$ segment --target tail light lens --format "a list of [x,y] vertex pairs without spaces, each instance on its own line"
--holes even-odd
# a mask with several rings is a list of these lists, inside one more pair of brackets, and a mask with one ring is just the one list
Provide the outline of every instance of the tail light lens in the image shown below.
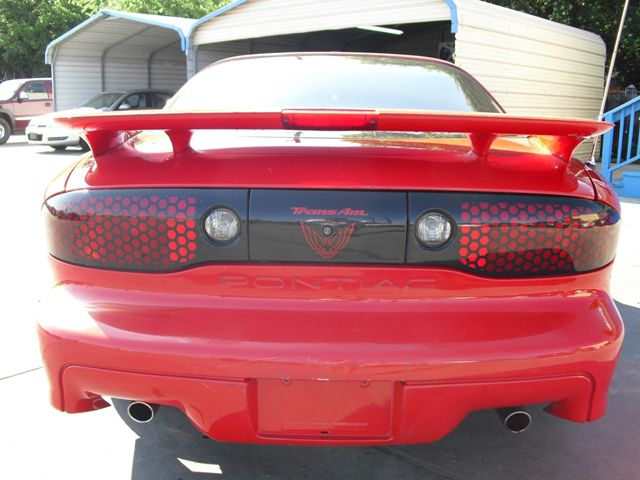
[[220,260],[246,260],[246,241],[239,241],[230,246],[215,248],[203,236],[201,219],[209,206],[226,202],[234,211],[247,212],[247,190],[226,191],[216,190],[149,190],[74,191],[49,198],[43,206],[50,253],[57,258],[80,265],[129,270],[174,270],[203,261]]
[[613,260],[617,243],[619,215],[613,208],[596,202],[582,201],[571,201],[572,205],[558,201],[516,201],[485,202],[462,202],[460,218],[461,222],[458,253],[460,264],[468,270],[494,275],[510,275],[551,274],[583,272],[600,268]]
[[[525,195],[469,194],[442,192],[413,192],[408,194],[409,226],[406,235],[406,263],[430,266],[443,266],[486,276],[520,277],[573,274],[598,269],[610,263],[615,256],[620,217],[615,209],[603,203],[577,198]],[[45,202],[44,211],[50,253],[56,258],[79,265],[124,270],[153,271],[171,271],[194,265],[215,262],[250,261],[249,191],[245,189],[119,189],[71,191],[51,197]],[[290,234],[301,236],[298,243],[307,249],[302,232],[295,224]],[[296,239],[290,244],[276,244],[276,262],[278,249],[291,247]],[[289,228],[284,220],[272,226],[277,229]],[[366,263],[381,263],[379,257],[365,258]],[[349,261],[350,251],[344,250],[341,262]],[[333,258],[318,257],[317,263],[331,262]],[[216,222],[208,221],[215,212],[219,212]],[[288,213],[293,206],[283,205],[283,212]],[[420,226],[429,219],[433,225]],[[212,241],[216,234],[227,235]],[[381,240],[373,234],[369,241]],[[230,224],[225,212],[234,218]],[[341,220],[333,215],[332,222]]]
[[486,276],[532,276],[573,274],[598,269],[610,263],[615,256],[620,217],[617,211],[609,205],[595,201],[577,198],[529,195],[474,194],[438,192],[409,193],[409,205],[410,231],[417,231],[420,219],[426,211],[436,209],[447,213],[456,224],[455,235],[443,250],[429,251],[410,237],[407,247],[407,263],[438,265],[459,269]]

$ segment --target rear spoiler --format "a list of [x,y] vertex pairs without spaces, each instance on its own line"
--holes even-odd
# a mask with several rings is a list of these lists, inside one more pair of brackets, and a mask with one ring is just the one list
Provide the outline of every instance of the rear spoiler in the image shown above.
[[146,130],[160,130],[166,132],[171,141],[176,154],[188,149],[193,130],[203,129],[359,131],[364,130],[397,132],[461,133],[469,135],[472,151],[478,156],[487,156],[496,137],[515,135],[533,137],[551,153],[569,162],[574,149],[587,138],[604,133],[614,126],[610,123],[581,119],[518,116],[494,113],[461,113],[403,110],[358,110],[315,109],[311,110],[285,110],[278,112],[192,112],[170,111],[112,112],[71,117],[59,117],[54,120],[62,126],[81,131],[86,138],[95,156],[99,156],[125,142],[135,132]]

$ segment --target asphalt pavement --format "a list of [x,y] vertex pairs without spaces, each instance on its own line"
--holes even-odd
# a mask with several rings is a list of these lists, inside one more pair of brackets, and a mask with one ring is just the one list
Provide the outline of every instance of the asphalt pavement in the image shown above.
[[533,425],[525,434],[511,435],[499,423],[494,411],[477,412],[467,417],[455,431],[437,443],[411,446],[366,448],[294,447],[223,444],[202,437],[176,409],[160,408],[157,420],[144,426],[121,420],[123,405],[85,414],[69,415],[54,410],[48,403],[48,389],[41,365],[35,332],[35,318],[50,281],[40,210],[43,188],[56,173],[80,156],[80,150],[58,153],[46,147],[27,146],[24,137],[13,137],[8,144],[0,147],[0,209],[4,217],[0,221],[1,283],[0,358],[0,479],[17,480],[25,479],[70,480],[89,479],[182,480],[216,478],[239,480],[278,479],[400,479],[404,480],[531,479],[640,480],[640,202],[624,201],[622,234],[613,279],[613,295],[626,323],[626,336],[622,357],[611,389],[608,415],[593,424],[575,424],[547,415],[538,408],[533,410]]

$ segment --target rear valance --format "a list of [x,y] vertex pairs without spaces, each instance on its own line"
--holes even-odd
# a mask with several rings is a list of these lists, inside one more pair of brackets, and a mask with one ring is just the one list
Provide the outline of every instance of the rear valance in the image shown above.
[[518,116],[492,113],[459,113],[422,111],[313,109],[309,110],[284,110],[280,112],[204,112],[150,111],[134,113],[105,113],[71,117],[57,117],[56,121],[59,125],[82,131],[92,149],[94,156],[98,156],[126,141],[133,132],[148,130],[163,130],[170,137],[175,153],[188,149],[192,131],[200,129],[295,130],[321,130],[340,131],[369,130],[394,132],[460,133],[469,135],[472,151],[478,156],[487,156],[496,137],[517,135],[533,137],[551,153],[568,161],[576,147],[587,138],[601,134],[612,128],[612,124],[598,121],[579,119]]

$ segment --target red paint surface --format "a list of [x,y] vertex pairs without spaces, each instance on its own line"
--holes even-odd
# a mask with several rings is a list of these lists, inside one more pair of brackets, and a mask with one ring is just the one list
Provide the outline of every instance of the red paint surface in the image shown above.
[[[528,279],[489,279],[443,269],[411,267],[383,267],[228,265],[201,267],[170,274],[112,272],[72,266],[52,259],[53,270],[60,282],[53,290],[40,321],[40,338],[55,407],[71,412],[101,408],[100,394],[179,406],[203,432],[222,441],[321,444],[411,443],[435,440],[450,431],[468,413],[476,409],[549,402],[551,413],[576,421],[592,421],[605,413],[607,389],[618,357],[623,331],[620,317],[606,290],[611,267],[577,276]],[[335,393],[362,381],[382,384],[375,396],[356,396],[349,402]],[[296,388],[290,397],[273,385],[282,382],[320,382],[310,389]],[[280,412],[265,410],[265,400],[277,403]],[[348,382],[325,389],[326,382]]]
[[160,187],[246,188],[343,189],[366,190],[414,190],[469,191],[469,184],[477,192],[549,194],[594,199],[594,187],[581,162],[573,160],[569,163],[557,157],[527,151],[497,150],[484,159],[470,156],[468,147],[448,144],[438,141],[415,144],[404,142],[399,145],[391,140],[371,142],[353,139],[335,139],[327,142],[307,140],[294,144],[283,137],[273,146],[266,146],[262,139],[246,139],[246,146],[226,147],[213,144],[210,150],[190,153],[187,159],[164,153],[142,153],[127,145],[103,156],[103,163],[98,167],[90,156],[69,175],[66,190],[89,188],[153,188]]
[[127,113],[113,112],[71,117],[56,117],[55,122],[64,127],[83,131],[98,161],[102,155],[122,142],[129,131],[150,130],[161,130],[169,132],[175,153],[187,149],[192,129],[304,130],[371,130],[393,132],[439,132],[471,134],[471,146],[475,154],[483,156],[489,152],[492,143],[498,136],[521,135],[538,137],[548,150],[568,161],[573,151],[585,138],[603,133],[612,128],[613,124],[591,120],[508,115],[500,113],[476,113],[413,111],[316,109],[312,110],[284,110],[280,112],[187,112],[175,111]]
[[[209,265],[172,273],[117,272],[74,266],[51,259],[56,282],[39,322],[39,334],[54,407],[72,413],[105,407],[101,394],[180,407],[199,429],[218,440],[245,442],[350,445],[412,443],[436,440],[449,432],[472,410],[548,402],[548,412],[578,422],[596,420],[605,413],[607,391],[624,337],[621,319],[607,291],[611,266],[585,274],[551,277],[494,279],[440,268],[339,265]],[[577,161],[567,161],[568,153],[580,138],[608,129],[608,125],[591,121],[524,119],[499,115],[411,115],[390,111],[376,116],[376,129],[469,132],[473,138],[461,142],[433,139],[416,142],[336,138],[322,145],[303,138],[266,145],[255,139],[241,146],[214,146],[198,153],[189,147],[190,128],[282,128],[282,115],[157,114],[97,116],[62,122],[86,130],[98,162],[89,157],[68,176],[65,188],[168,187],[426,190],[548,194],[600,199],[618,209],[614,194]],[[165,129],[174,144],[172,153],[139,153],[125,130],[142,128]],[[557,156],[531,148],[501,143],[495,136],[513,133],[540,136],[539,143]],[[303,114],[295,122],[310,122]]]

